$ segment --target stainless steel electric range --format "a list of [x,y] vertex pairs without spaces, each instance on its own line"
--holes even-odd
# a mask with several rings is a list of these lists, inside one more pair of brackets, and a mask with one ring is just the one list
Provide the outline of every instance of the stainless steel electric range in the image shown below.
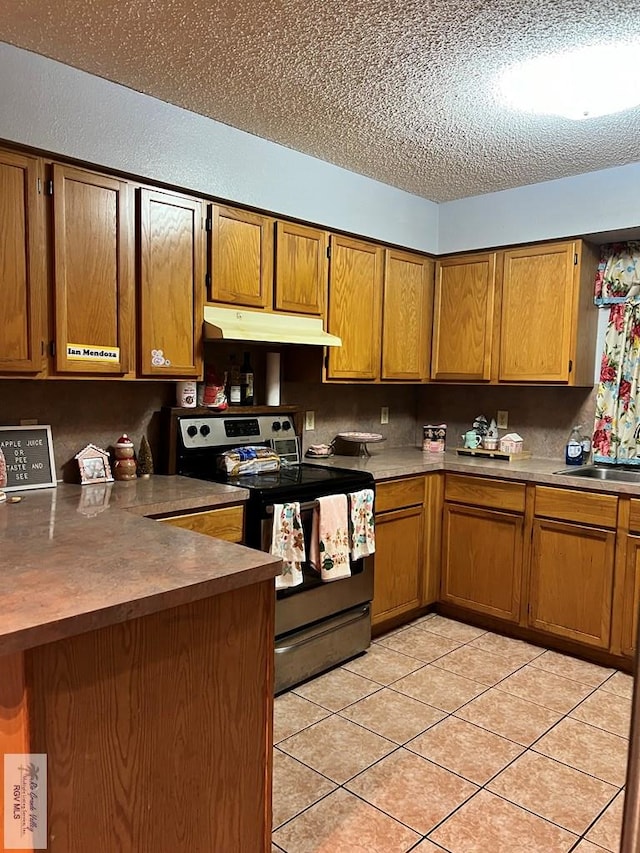
[[[300,440],[291,414],[236,414],[232,412],[221,415],[200,414],[178,415],[175,430],[175,473],[204,480],[222,482],[247,488],[251,494],[246,505],[246,544],[258,550],[270,551],[274,504],[299,500],[307,555],[309,551],[313,507],[318,497],[374,487],[373,477],[367,472],[300,463]],[[370,604],[373,596],[373,557],[351,563],[351,577],[324,584],[307,563],[303,564],[303,584],[277,592],[275,619],[275,688],[278,693],[364,651],[370,645],[371,631]],[[279,472],[235,477],[229,477],[218,469],[218,458],[224,450],[249,444],[271,446],[280,456],[283,463]]]

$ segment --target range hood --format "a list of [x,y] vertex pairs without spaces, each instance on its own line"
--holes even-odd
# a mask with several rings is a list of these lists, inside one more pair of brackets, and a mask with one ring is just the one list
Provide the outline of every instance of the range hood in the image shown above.
[[324,332],[321,318],[297,316],[210,306],[204,305],[204,340],[233,340],[289,344],[303,344],[323,346],[342,346],[341,338]]

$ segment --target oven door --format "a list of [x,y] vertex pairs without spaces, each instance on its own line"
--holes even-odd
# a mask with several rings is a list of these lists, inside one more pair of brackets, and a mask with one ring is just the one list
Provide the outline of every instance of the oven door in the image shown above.
[[[283,635],[340,613],[361,604],[369,603],[373,597],[373,557],[351,561],[351,577],[329,582],[322,581],[320,575],[312,569],[307,560],[302,564],[303,584],[276,592],[276,638]],[[273,506],[267,506],[261,522],[261,549],[269,553],[271,546],[273,519]],[[312,525],[312,519],[315,502],[301,504],[301,515],[305,544],[305,553],[309,556]]]

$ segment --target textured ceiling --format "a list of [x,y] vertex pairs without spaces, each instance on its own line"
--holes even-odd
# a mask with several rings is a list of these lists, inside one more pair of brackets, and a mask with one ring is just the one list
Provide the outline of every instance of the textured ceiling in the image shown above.
[[612,39],[640,38],[639,0],[311,0],[251,0],[79,0],[0,0],[0,40],[28,49],[300,151],[439,202],[628,163],[640,159],[640,109],[580,122],[518,114],[500,107],[493,90],[495,75],[507,64],[542,53]]

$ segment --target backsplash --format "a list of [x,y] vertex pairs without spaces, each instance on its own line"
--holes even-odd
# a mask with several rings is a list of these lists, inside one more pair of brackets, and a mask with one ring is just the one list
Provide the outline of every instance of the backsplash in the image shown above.
[[[341,431],[353,430],[382,433],[387,443],[371,447],[374,452],[381,453],[386,447],[421,446],[422,424],[446,422],[449,426],[447,445],[450,450],[479,413],[492,418],[498,409],[509,410],[509,431],[519,432],[534,455],[563,460],[565,443],[574,424],[582,422],[591,433],[594,416],[596,389],[448,386],[406,386],[323,385],[319,383],[285,382],[282,389],[282,402],[315,412],[315,430],[303,432],[303,446],[329,442]],[[173,382],[70,380],[0,380],[0,424],[17,424],[22,419],[36,418],[40,424],[51,424],[58,477],[72,482],[79,480],[74,455],[89,442],[105,448],[111,446],[124,431],[128,433],[137,449],[143,434],[147,434],[158,468],[160,449],[160,427],[158,413],[162,405],[174,405],[175,387]],[[380,425],[380,408],[389,407],[389,424]]]
[[175,387],[173,382],[161,382],[77,380],[0,380],[0,424],[18,424],[21,419],[37,419],[39,424],[51,424],[57,475],[68,482],[79,482],[77,464],[74,459],[75,454],[90,442],[107,450],[126,431],[137,449],[143,434],[147,434],[157,466],[160,449],[160,431],[158,413],[162,405],[175,404]]
[[582,423],[588,436],[593,430],[596,396],[596,388],[504,387],[449,386],[427,386],[422,389],[418,410],[418,422],[414,442],[419,442],[422,424],[446,422],[448,426],[447,448],[452,449],[461,444],[461,435],[470,428],[476,416],[483,414],[489,419],[496,416],[497,410],[507,410],[509,414],[508,430],[500,430],[501,436],[508,432],[517,432],[524,438],[524,450],[530,450],[534,456],[564,459],[564,451],[572,426]]
[[[416,386],[331,385],[303,382],[284,382],[282,392],[282,403],[300,406],[304,411],[315,411],[315,430],[303,431],[303,449],[312,444],[329,443],[341,431],[359,431],[380,433],[385,437],[387,446],[405,446],[414,444],[418,397]],[[380,425],[380,411],[383,406],[389,407],[389,424]]]

